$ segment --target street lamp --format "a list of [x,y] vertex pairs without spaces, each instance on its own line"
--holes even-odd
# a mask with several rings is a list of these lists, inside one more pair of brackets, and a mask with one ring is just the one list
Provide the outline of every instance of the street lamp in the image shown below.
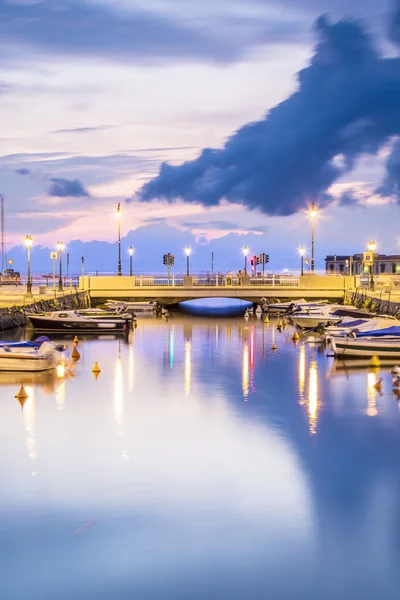
[[132,267],[132,259],[134,252],[134,250],[132,246],[130,246],[128,251],[130,256],[130,276],[132,277],[133,272]]
[[314,202],[312,202],[311,210],[310,211],[310,215],[312,227],[312,248],[311,269],[311,273],[313,274],[315,270],[314,249],[314,223],[315,219],[317,216],[317,212],[315,208]]
[[243,251],[244,256],[245,260],[244,265],[244,275],[247,276],[247,257],[249,253],[249,248],[246,246],[244,246]]
[[27,296],[32,297],[32,291],[31,270],[31,249],[33,241],[31,236],[27,235],[24,240],[26,248],[27,248],[28,260],[28,268],[27,289]]
[[61,292],[63,291],[62,278],[62,253],[65,248],[65,246],[62,241],[58,241],[56,245],[57,251],[58,251],[60,260],[59,265],[59,291]]
[[301,246],[299,249],[299,253],[301,257],[301,276],[305,275],[304,274],[304,258],[305,250],[304,246]]
[[187,271],[186,275],[189,276],[190,274],[189,263],[189,259],[191,252],[191,248],[188,246],[186,246],[185,249],[185,251],[187,259]]
[[117,274],[118,276],[122,276],[121,252],[121,237],[120,233],[121,219],[121,210],[120,203],[118,203],[117,211],[116,215],[118,223],[118,270]]
[[371,253],[371,263],[370,270],[371,278],[370,283],[371,288],[372,292],[374,289],[374,253],[376,248],[376,244],[375,241],[370,241],[368,245],[368,248]]

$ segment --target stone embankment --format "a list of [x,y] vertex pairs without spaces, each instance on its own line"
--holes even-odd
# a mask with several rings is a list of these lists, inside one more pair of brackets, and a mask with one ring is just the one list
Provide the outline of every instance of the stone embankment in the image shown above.
[[374,313],[385,315],[386,314],[400,318],[400,298],[398,293],[385,292],[383,295],[380,291],[370,291],[360,288],[346,291],[345,304],[352,304],[360,308],[365,308]]
[[68,310],[80,308],[85,308],[90,306],[90,300],[87,292],[79,292],[49,300],[38,300],[28,305],[15,305],[5,308],[0,308],[0,332],[20,327],[24,327],[26,323],[26,314],[32,312],[46,312],[58,310]]

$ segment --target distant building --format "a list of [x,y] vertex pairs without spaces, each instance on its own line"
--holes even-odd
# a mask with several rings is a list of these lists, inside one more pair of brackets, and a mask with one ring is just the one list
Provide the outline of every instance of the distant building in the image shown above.
[[[326,264],[326,274],[359,275],[370,269],[363,266],[363,254],[359,254],[349,255],[327,255],[325,260]],[[374,274],[379,275],[400,275],[400,255],[387,255],[375,253],[374,256]]]

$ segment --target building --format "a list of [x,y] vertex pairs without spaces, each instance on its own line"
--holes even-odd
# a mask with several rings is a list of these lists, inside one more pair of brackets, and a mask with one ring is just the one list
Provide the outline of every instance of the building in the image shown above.
[[[326,265],[326,274],[359,275],[369,271],[369,267],[364,267],[363,262],[363,254],[359,253],[360,254],[348,255],[327,255],[325,259]],[[376,253],[374,255],[374,274],[379,275],[400,275],[400,255],[387,255]]]

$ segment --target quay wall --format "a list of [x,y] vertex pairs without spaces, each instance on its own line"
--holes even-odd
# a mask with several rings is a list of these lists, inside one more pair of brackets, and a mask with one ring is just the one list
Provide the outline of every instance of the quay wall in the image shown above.
[[24,327],[26,323],[26,312],[44,312],[58,310],[65,310],[78,308],[82,308],[90,306],[90,299],[87,292],[81,292],[60,296],[55,299],[44,300],[36,300],[30,304],[20,305],[15,305],[5,308],[0,308],[0,333],[4,331],[20,327]]

